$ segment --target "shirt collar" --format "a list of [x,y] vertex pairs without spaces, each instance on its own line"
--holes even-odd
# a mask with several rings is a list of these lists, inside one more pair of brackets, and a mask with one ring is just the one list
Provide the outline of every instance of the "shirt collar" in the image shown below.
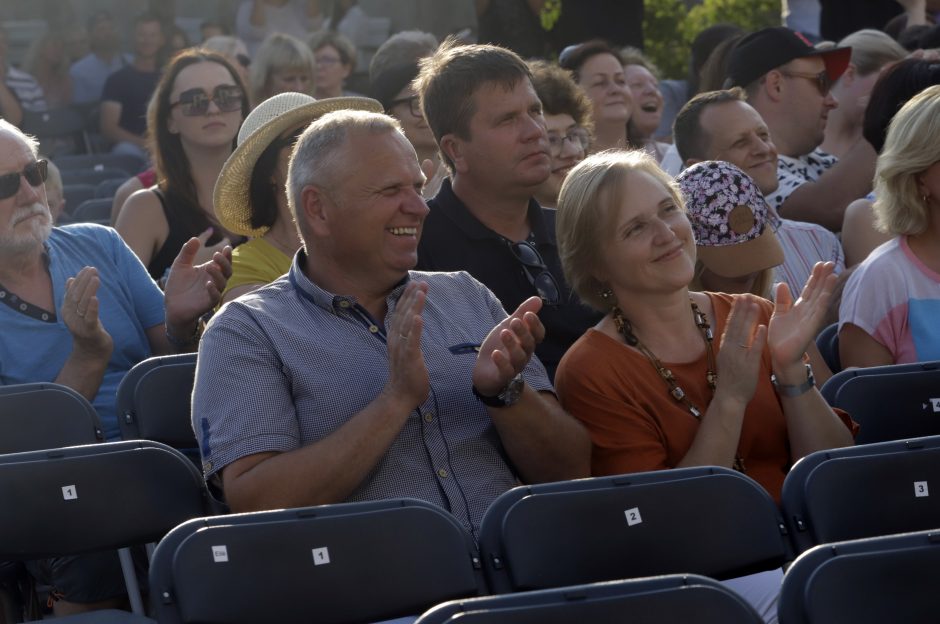
[[[302,246],[294,256],[288,276],[291,283],[301,296],[322,308],[337,313],[358,304],[357,300],[354,296],[341,295],[329,292],[310,280],[303,268],[309,260],[306,255],[305,251]],[[398,300],[411,278],[410,271],[392,288],[386,296],[386,301],[389,305],[389,311],[393,308],[393,304]]]

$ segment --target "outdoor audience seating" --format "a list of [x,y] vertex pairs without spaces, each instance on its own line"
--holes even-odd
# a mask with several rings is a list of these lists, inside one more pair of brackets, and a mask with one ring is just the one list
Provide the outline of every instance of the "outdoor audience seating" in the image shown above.
[[138,156],[131,154],[102,153],[98,154],[64,155],[55,159],[55,163],[61,171],[92,171],[119,170],[125,174],[126,179],[144,170],[148,164]]
[[116,407],[122,440],[145,439],[160,442],[176,448],[199,464],[198,445],[191,422],[191,397],[194,381],[197,353],[187,353],[174,355],[150,357],[133,366],[123,378],[117,388]]
[[812,453],[796,463],[787,475],[782,491],[782,505],[794,545],[799,552],[819,544],[905,532],[940,528],[940,435],[922,438],[860,445]]
[[126,177],[128,178],[116,178],[103,180],[96,185],[94,192],[94,198],[104,198],[113,199],[119,187],[125,183],[131,176]]
[[58,165],[58,159],[65,155],[82,154],[91,151],[91,141],[86,128],[86,117],[82,112],[72,107],[66,107],[39,112],[31,111],[23,111],[23,118],[19,126],[24,132],[35,137],[40,141],[41,152],[55,158]]
[[940,568],[940,531],[930,531],[883,536],[821,545],[804,552],[786,572],[778,604],[779,624],[883,624],[887,622],[910,624],[931,624],[937,621],[940,610],[940,594],[936,586],[937,572]]
[[831,406],[845,409],[860,426],[855,442],[860,444],[934,435],[940,435],[940,361],[931,361],[855,369],[841,372],[831,378],[823,385],[821,392]]
[[79,205],[70,213],[72,222],[77,223],[91,222],[106,225],[110,224],[110,215],[113,202],[113,198],[94,198],[84,201]]
[[125,180],[129,178],[131,174],[128,174],[125,170],[111,167],[93,169],[89,168],[77,169],[60,169],[61,176],[64,184],[90,184],[95,186],[105,180]]
[[762,487],[744,474],[720,467],[711,466],[667,470],[516,487],[499,496],[487,510],[482,523],[480,545],[490,588],[496,593],[542,589],[610,580],[678,573],[700,574],[721,580],[780,567],[794,557],[783,519],[774,501]]
[[0,560],[27,560],[113,549],[118,548],[133,613],[113,611],[106,614],[94,613],[60,620],[96,622],[109,621],[147,622],[129,547],[157,541],[174,527],[188,519],[206,515],[208,497],[202,477],[189,460],[170,447],[150,441],[124,441],[0,455],[0,499],[17,503],[0,505]]
[[834,323],[824,328],[817,336],[816,341],[816,345],[823,359],[834,375],[842,370],[839,352],[838,333],[839,326],[838,323]]
[[104,441],[100,420],[93,406],[81,395],[69,387],[49,382],[0,386],[0,454],[21,452],[97,443]]
[[195,519],[178,526],[157,545],[150,571],[151,599],[160,624],[188,622],[237,624],[264,622],[317,622],[321,624],[374,621],[419,614],[442,601],[485,594],[487,590],[472,538],[451,514],[429,503],[412,499],[396,499],[230,515]]
[[85,201],[96,197],[97,190],[97,186],[92,184],[78,183],[73,184],[63,184],[63,196],[67,202],[65,212],[70,212],[72,208],[76,207]]
[[678,574],[653,577],[614,581],[453,601],[441,604],[422,615],[415,624],[568,624],[575,622],[598,624],[662,624],[668,622],[681,622],[685,624],[760,624],[764,621],[743,598],[717,581],[700,575]]

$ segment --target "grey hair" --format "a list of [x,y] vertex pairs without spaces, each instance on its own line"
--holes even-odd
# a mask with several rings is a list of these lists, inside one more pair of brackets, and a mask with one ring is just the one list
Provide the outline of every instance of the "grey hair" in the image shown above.
[[0,133],[5,132],[11,134],[23,142],[28,146],[34,157],[38,158],[40,145],[39,141],[34,137],[23,132],[21,129],[2,118],[0,118]]
[[372,58],[369,69],[370,79],[374,80],[376,76],[380,75],[390,68],[409,64],[434,53],[439,46],[439,41],[433,34],[416,30],[398,32],[385,41],[378,49]]
[[302,239],[306,242],[306,234],[301,213],[302,193],[307,186],[320,186],[330,193],[337,182],[339,170],[344,164],[341,153],[351,132],[357,132],[375,135],[396,131],[403,134],[400,123],[392,117],[381,113],[353,110],[339,110],[326,114],[310,124],[297,140],[289,161],[287,184],[288,201],[292,216],[297,224]]

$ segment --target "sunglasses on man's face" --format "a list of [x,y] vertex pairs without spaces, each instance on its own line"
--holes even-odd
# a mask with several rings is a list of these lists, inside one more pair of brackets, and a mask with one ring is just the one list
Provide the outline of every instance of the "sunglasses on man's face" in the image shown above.
[[814,83],[820,93],[824,98],[828,95],[833,85],[833,81],[831,81],[826,70],[816,73],[812,73],[789,71],[785,71],[781,70],[780,73],[786,77],[795,78],[801,78],[806,79]]
[[32,187],[38,187],[46,181],[48,170],[48,162],[45,160],[38,160],[28,165],[20,172],[16,172],[0,175],[0,200],[9,198],[13,196],[18,192],[20,185],[20,176],[24,177]]
[[214,89],[211,96],[204,90],[200,88],[191,89],[181,93],[178,101],[171,103],[170,107],[180,106],[181,113],[186,116],[201,116],[208,113],[210,102],[215,103],[220,112],[232,112],[238,110],[242,107],[244,96],[242,89],[234,85],[220,85]]

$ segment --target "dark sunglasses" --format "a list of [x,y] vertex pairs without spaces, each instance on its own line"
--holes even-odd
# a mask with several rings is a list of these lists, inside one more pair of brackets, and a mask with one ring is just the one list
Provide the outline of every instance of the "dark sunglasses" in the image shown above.
[[388,110],[399,104],[409,103],[409,105],[411,114],[416,117],[422,117],[423,113],[420,106],[419,95],[413,95],[413,96],[392,100],[389,104]]
[[510,243],[510,249],[515,257],[522,264],[526,276],[531,285],[536,289],[537,293],[546,305],[557,305],[560,301],[560,292],[558,284],[554,277],[549,271],[542,257],[535,246],[525,241]]
[[817,88],[822,96],[824,97],[828,95],[833,85],[833,81],[830,80],[828,73],[824,70],[817,74],[801,72],[797,72],[780,70],[781,74],[787,77],[794,77],[807,79],[815,83]]
[[220,112],[231,112],[241,109],[244,98],[244,93],[240,87],[233,85],[220,85],[215,88],[211,96],[199,87],[182,92],[178,101],[170,104],[170,108],[180,105],[183,116],[201,116],[207,114],[210,103],[214,101]]
[[48,162],[45,160],[39,160],[29,164],[20,172],[16,172],[0,175],[0,200],[9,198],[13,196],[18,192],[20,185],[20,176],[22,175],[32,187],[38,187],[46,181],[48,172]]

